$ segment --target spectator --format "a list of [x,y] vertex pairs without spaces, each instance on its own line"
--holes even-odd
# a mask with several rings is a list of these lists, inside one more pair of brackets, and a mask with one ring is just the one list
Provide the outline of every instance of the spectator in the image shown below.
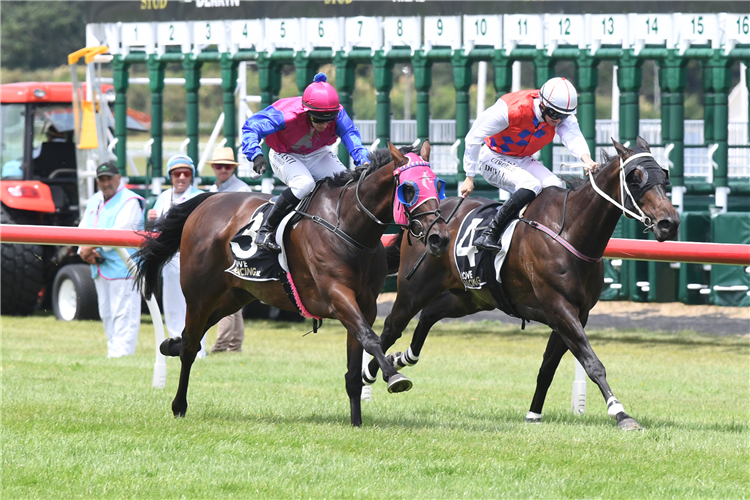
[[[78,251],[82,259],[90,264],[98,298],[98,306],[107,339],[108,357],[119,357],[134,354],[140,326],[141,298],[134,286],[128,268],[114,248],[81,246]],[[115,163],[108,162],[100,165],[96,171],[99,191],[89,199],[79,227],[88,228],[136,230],[141,222],[145,200],[121,184],[121,175]],[[127,249],[130,254],[134,253],[135,249]]]
[[[149,222],[153,223],[167,212],[171,206],[180,204],[189,199],[204,192],[192,185],[195,171],[194,163],[190,157],[181,153],[170,158],[167,162],[167,171],[173,187],[162,192],[153,207],[148,213]],[[180,277],[180,256],[179,252],[163,267],[162,301],[167,328],[170,337],[180,337],[185,327],[186,309],[186,302],[181,288]],[[206,356],[204,336],[198,358],[202,358]]]
[[[238,164],[234,159],[234,153],[231,147],[215,148],[210,164],[215,172],[216,182],[210,189],[211,192],[252,192],[251,187],[239,179],[234,175]],[[241,348],[244,338],[244,324],[241,310],[220,320],[218,324],[217,340],[211,351],[213,353],[230,351],[241,352]]]

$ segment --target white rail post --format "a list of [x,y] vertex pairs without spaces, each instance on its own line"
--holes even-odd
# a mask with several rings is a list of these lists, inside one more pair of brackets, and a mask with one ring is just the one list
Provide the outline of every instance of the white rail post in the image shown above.
[[[160,345],[165,339],[165,331],[159,307],[155,297],[153,295],[146,302],[150,312],[155,332],[155,360],[153,378],[152,383],[153,387],[163,389],[166,384],[166,363],[165,356],[161,354],[159,349]],[[117,246],[116,251],[128,268],[130,272],[134,275],[135,265],[127,251],[123,248]]]
[[587,384],[586,379],[587,375],[583,367],[577,359],[575,359],[575,379],[573,383],[572,398],[572,411],[577,414],[582,414],[585,412],[586,404],[586,396]]

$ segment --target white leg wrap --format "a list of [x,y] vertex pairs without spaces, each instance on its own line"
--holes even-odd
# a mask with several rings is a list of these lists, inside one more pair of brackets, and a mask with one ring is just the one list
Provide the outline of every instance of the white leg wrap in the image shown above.
[[529,411],[526,416],[526,421],[529,422],[541,422],[542,415],[541,414]]
[[613,396],[608,399],[607,404],[607,411],[609,416],[616,419],[616,415],[621,412],[624,412],[624,408],[618,400]]
[[405,366],[412,366],[416,364],[419,360],[419,356],[413,354],[411,347],[409,347],[400,357],[400,362]]
[[369,364],[364,367],[364,368],[362,372],[362,380],[365,385],[371,385],[375,383],[376,381],[376,377],[374,377],[370,374],[369,369]]

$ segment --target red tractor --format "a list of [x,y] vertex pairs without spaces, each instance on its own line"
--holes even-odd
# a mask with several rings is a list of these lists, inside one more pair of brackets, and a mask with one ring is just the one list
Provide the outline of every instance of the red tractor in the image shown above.
[[[76,122],[73,109],[73,84],[28,82],[0,85],[0,205],[2,224],[77,226],[83,209],[78,187],[88,186],[93,191],[94,179],[79,179],[80,156],[74,137]],[[47,308],[51,305],[57,319],[98,319],[96,293],[89,266],[78,257],[74,247],[2,244],[0,248],[2,260],[0,311],[7,315],[29,315],[41,305]]]

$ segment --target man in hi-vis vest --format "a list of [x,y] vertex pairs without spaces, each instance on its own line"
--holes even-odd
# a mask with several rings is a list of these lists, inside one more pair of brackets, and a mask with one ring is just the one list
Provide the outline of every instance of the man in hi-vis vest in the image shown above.
[[464,169],[466,178],[460,189],[461,197],[467,197],[474,189],[474,176],[480,172],[488,183],[511,193],[510,197],[498,210],[488,227],[474,243],[477,248],[494,251],[501,251],[499,239],[501,228],[546,187],[551,186],[565,187],[565,183],[531,156],[553,141],[556,132],[571,153],[596,172],[598,164],[591,159],[589,147],[582,134],[575,116],[577,105],[577,92],[573,85],[565,78],[552,78],[538,90],[526,90],[506,94],[478,117],[465,139]]
[[[81,246],[78,251],[82,259],[90,264],[97,294],[99,311],[107,338],[108,357],[114,358],[134,354],[140,326],[141,304],[141,297],[126,266],[115,249],[111,247],[97,247]],[[125,187],[118,169],[114,163],[108,162],[99,166],[96,171],[99,190],[88,201],[84,215],[78,227],[85,228],[134,230],[141,228],[143,211],[145,203],[143,198]],[[128,253],[133,254],[136,249],[127,249]]]

